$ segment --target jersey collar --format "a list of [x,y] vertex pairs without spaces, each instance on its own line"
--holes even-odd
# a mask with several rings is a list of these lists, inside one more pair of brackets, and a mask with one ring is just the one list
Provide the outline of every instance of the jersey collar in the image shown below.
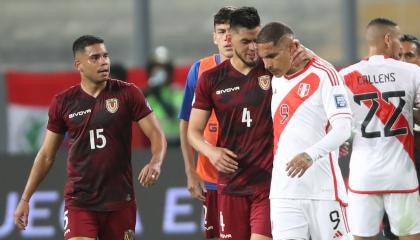
[[391,58],[390,56],[385,54],[386,55],[375,55],[368,57],[362,59],[366,61],[377,60],[381,60]]
[[306,65],[305,67],[297,72],[294,73],[290,75],[284,75],[284,78],[288,80],[292,79],[298,76],[303,73],[312,65],[315,60],[315,58],[312,58]]

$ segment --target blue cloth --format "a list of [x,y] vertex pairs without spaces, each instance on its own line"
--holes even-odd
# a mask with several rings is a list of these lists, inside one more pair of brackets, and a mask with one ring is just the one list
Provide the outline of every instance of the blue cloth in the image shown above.
[[[192,102],[194,97],[196,85],[198,79],[198,75],[200,66],[200,61],[202,60],[197,60],[191,67],[188,74],[184,91],[183,99],[179,114],[178,113],[178,118],[187,121],[189,121],[191,111],[192,107]],[[216,53],[215,58],[217,64],[220,64],[220,55]]]
[[205,181],[205,185],[206,189],[213,190],[217,190],[217,184],[213,183],[212,183]]

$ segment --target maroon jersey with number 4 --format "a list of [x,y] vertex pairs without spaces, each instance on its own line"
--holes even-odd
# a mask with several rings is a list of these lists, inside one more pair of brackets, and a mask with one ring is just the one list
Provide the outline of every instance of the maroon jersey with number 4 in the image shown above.
[[64,192],[66,205],[90,209],[96,211],[110,211],[120,209],[135,199],[132,180],[131,151],[131,127],[132,121],[137,121],[150,114],[151,110],[141,91],[132,84],[116,80],[108,80],[105,88],[96,98],[89,95],[81,89],[80,85],[74,86],[55,96],[50,107],[47,129],[58,134],[63,134],[67,132],[70,147],[68,152],[67,165],[67,179]]
[[238,155],[237,160],[239,164],[239,168],[234,174],[227,174],[219,173],[219,183],[222,187],[224,193],[238,195],[249,195],[261,189],[268,188],[270,183],[273,160],[273,146],[272,125],[270,109],[271,99],[272,94],[271,89],[271,74],[265,70],[261,61],[246,76],[239,72],[231,65],[230,61],[225,61],[202,75],[197,83],[195,100],[193,106],[194,108],[211,111],[213,108],[219,122],[220,128],[217,146],[229,149]]

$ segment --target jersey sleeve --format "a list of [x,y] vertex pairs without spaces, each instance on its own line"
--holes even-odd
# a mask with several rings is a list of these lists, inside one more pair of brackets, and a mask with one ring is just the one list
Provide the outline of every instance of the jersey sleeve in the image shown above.
[[183,99],[178,117],[180,119],[187,121],[189,121],[190,114],[191,112],[193,99],[197,81],[198,77],[198,73],[200,65],[200,61],[196,61],[191,67],[188,74],[184,91]]
[[152,110],[149,104],[141,90],[132,84],[128,87],[129,91],[128,95],[129,99],[129,108],[131,111],[131,119],[136,122],[145,117],[152,112]]
[[204,72],[200,77],[197,82],[197,84],[193,101],[193,108],[197,108],[198,109],[211,111],[212,110],[214,105],[212,99],[211,95],[212,91],[211,80],[208,72]]
[[65,134],[67,130],[67,126],[65,123],[64,119],[64,115],[62,111],[62,102],[64,101],[60,101],[58,96],[55,96],[52,101],[49,108],[48,114],[48,118],[47,129],[55,133],[61,134]]
[[348,96],[344,85],[342,77],[332,68],[330,68],[330,74],[324,76],[322,83],[321,89],[322,93],[322,100],[324,107],[324,109],[330,122],[334,121],[335,119],[343,117],[347,117],[351,118],[352,113],[349,104]]

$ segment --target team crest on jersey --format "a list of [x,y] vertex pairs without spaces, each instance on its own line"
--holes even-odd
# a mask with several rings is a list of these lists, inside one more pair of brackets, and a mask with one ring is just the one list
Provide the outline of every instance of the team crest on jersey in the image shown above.
[[271,81],[270,80],[270,76],[268,75],[265,75],[258,77],[258,82],[260,87],[264,90],[268,90],[270,89],[270,85]]
[[124,234],[124,240],[134,240],[134,231],[130,229],[130,230],[125,231]]
[[106,108],[110,113],[114,113],[118,110],[119,106],[119,102],[117,98],[110,98],[112,99],[107,99],[106,102]]
[[298,88],[297,94],[302,98],[303,98],[309,94],[310,88],[310,84],[306,83],[300,83],[299,87]]

